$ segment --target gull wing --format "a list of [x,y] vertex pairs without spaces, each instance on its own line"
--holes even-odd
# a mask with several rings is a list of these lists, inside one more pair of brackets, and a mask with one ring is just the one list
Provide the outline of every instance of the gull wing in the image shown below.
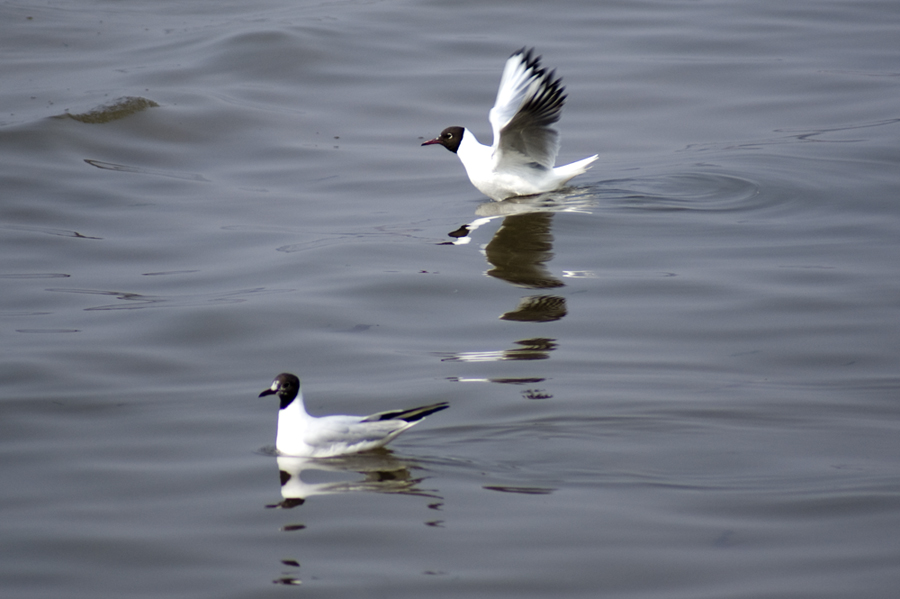
[[349,447],[359,444],[377,442],[409,426],[406,422],[395,420],[376,422],[369,422],[358,416],[327,416],[317,420],[316,425],[313,430],[306,431],[304,435],[304,442],[314,447],[325,447],[331,445],[341,445]]
[[532,57],[533,50],[523,48],[509,58],[503,72],[495,104],[488,115],[493,131],[492,150],[495,170],[525,167],[550,169],[554,166],[559,147],[559,133],[551,126],[559,120],[566,96],[560,78],[554,79],[555,71],[548,72],[540,66],[540,57]]

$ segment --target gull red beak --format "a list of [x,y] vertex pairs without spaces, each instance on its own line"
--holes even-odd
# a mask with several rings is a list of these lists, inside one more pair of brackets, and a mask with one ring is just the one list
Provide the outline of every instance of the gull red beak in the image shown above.
[[436,144],[440,144],[441,142],[440,138],[435,138],[430,140],[429,140],[421,144],[421,146],[431,145]]

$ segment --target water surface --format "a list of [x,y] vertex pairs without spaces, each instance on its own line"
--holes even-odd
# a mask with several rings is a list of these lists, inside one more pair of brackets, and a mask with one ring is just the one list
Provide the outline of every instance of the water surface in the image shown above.
[[[0,10],[4,54],[0,92],[0,334],[3,338],[0,453],[3,469],[0,587],[5,597],[264,597],[294,593],[317,597],[817,597],[894,597],[900,578],[900,408],[900,280],[898,276],[900,160],[900,14],[891,2],[564,2],[366,2],[6,3]],[[564,193],[497,204],[479,196],[452,153],[418,145],[448,125],[465,125],[487,142],[487,115],[507,55],[532,45],[568,87],[560,163],[599,153],[597,165]],[[282,370],[299,374],[312,413],[361,413],[444,401],[452,403],[380,453],[318,464],[273,456],[275,404],[255,397]]]

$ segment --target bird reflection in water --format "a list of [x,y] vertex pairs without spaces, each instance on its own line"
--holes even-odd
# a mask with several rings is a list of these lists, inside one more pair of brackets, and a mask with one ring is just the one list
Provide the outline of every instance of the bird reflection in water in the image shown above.
[[[266,506],[268,508],[291,509],[303,504],[308,498],[319,495],[367,492],[372,493],[410,495],[435,499],[440,501],[429,503],[428,508],[438,510],[443,499],[432,490],[423,490],[418,486],[427,478],[413,476],[412,471],[424,469],[413,461],[396,458],[389,450],[381,449],[358,454],[328,458],[307,458],[277,455],[282,501]],[[301,584],[302,580],[299,575],[300,561],[293,559],[282,559],[281,564],[288,569],[271,582],[278,585],[293,586]],[[307,527],[303,524],[285,524],[280,529],[285,532],[301,531]],[[305,472],[312,478],[326,478],[321,482],[306,482],[300,476]],[[349,480],[348,475],[355,475]]]
[[[503,218],[503,222],[484,249],[485,256],[491,267],[486,274],[521,288],[547,290],[564,287],[565,283],[550,272],[546,265],[553,257],[553,237],[551,231],[553,218],[556,212],[586,212],[593,202],[585,196],[574,196],[557,193],[481,204],[476,211],[479,218],[458,228],[448,235],[455,239],[449,244],[462,245],[471,241],[471,233],[481,226],[497,218]],[[548,322],[558,320],[567,315],[566,298],[554,294],[542,293],[523,297],[515,308],[501,315],[502,320],[533,322]]]
[[544,360],[550,357],[549,353],[558,348],[555,339],[545,338],[532,338],[513,342],[519,347],[504,350],[461,352],[439,352],[435,353],[442,361],[451,362],[488,362],[512,360]]
[[[307,458],[288,456],[277,456],[281,488],[282,501],[266,507],[288,509],[301,505],[311,496],[361,492],[411,495],[435,498],[441,498],[432,491],[425,491],[417,487],[426,477],[414,477],[411,471],[423,469],[414,462],[395,458],[389,450],[382,449],[363,453],[331,458]],[[310,474],[315,471],[317,475],[310,477],[330,479],[322,482],[305,482],[301,476],[304,471]],[[357,477],[349,480],[346,475],[352,473],[363,475],[361,479]]]
[[[477,219],[461,226],[448,235],[454,239],[446,245],[467,245],[474,231],[494,220],[502,218],[502,223],[484,249],[484,254],[491,267],[485,274],[521,288],[539,290],[543,292],[519,298],[518,306],[500,315],[501,320],[521,322],[541,323],[558,321],[568,314],[566,298],[546,291],[564,287],[565,283],[545,266],[553,259],[553,237],[551,231],[555,213],[568,212],[588,214],[599,196],[592,190],[578,192],[566,191],[481,204],[476,211]],[[510,349],[436,353],[442,361],[475,363],[482,362],[546,360],[557,347],[557,340],[548,338],[532,338],[513,342],[518,346]],[[485,382],[529,386],[521,395],[528,400],[551,400],[554,396],[546,390],[530,386],[546,381],[544,376],[509,377],[485,376],[448,376],[455,382]]]
[[550,289],[564,287],[564,283],[552,275],[545,265],[553,258],[553,238],[551,232],[553,214],[544,211],[507,216],[485,248],[486,258],[493,267],[487,271],[488,275],[520,287],[535,289]]

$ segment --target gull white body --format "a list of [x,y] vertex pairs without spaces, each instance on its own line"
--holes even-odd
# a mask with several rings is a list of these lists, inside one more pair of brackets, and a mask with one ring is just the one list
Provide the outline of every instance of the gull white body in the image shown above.
[[596,155],[565,165],[552,168],[538,168],[532,163],[508,161],[505,163],[495,160],[495,147],[481,144],[471,132],[466,128],[457,154],[465,169],[472,184],[485,195],[497,201],[512,197],[532,195],[554,191],[562,187],[575,176],[583,174],[596,159]]
[[298,378],[290,373],[283,373],[276,378],[271,387],[261,393],[260,397],[277,393],[281,403],[278,415],[276,439],[276,449],[282,455],[323,458],[362,452],[382,447],[430,414],[449,407],[447,402],[405,410],[382,412],[366,416],[337,415],[314,417],[306,412]]
[[554,73],[540,68],[540,57],[532,58],[532,51],[523,48],[508,59],[502,77],[494,107],[490,111],[489,118],[493,132],[493,143],[489,146],[480,143],[472,132],[465,128],[457,126],[447,128],[437,137],[421,145],[438,144],[457,154],[474,186],[487,196],[498,201],[512,197],[538,194],[558,190],[574,177],[584,173],[596,159],[596,155],[562,166],[554,166],[559,147],[559,134],[551,125],[559,120],[565,97],[560,79],[553,80]]

